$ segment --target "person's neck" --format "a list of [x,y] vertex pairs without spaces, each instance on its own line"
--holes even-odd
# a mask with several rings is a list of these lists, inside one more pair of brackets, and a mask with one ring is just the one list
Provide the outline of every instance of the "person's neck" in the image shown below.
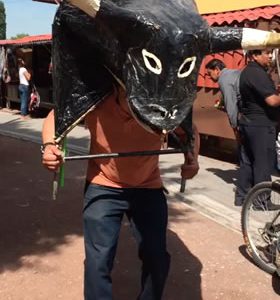
[[265,66],[254,60],[254,62],[266,71],[268,70],[268,66]]

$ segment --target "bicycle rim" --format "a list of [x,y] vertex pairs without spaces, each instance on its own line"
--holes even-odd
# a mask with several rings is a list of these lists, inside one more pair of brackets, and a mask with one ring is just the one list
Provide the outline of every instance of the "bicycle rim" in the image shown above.
[[[258,184],[252,189],[251,189],[246,198],[242,208],[241,221],[243,237],[249,252],[255,263],[263,270],[271,274],[275,273],[277,269],[276,263],[280,258],[278,253],[280,237],[280,195],[278,183],[277,184],[270,182],[263,182]],[[269,208],[268,200],[274,205]]]

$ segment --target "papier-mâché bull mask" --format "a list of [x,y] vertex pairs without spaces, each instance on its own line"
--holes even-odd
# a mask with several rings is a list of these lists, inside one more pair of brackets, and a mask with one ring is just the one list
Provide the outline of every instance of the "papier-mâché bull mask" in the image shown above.
[[199,14],[195,2],[190,0],[69,0],[63,2],[58,11],[54,20],[53,31],[54,99],[56,103],[56,136],[58,140],[64,136],[76,122],[80,119],[93,107],[112,92],[114,80],[118,82],[126,89],[129,106],[137,120],[144,126],[156,132],[169,131],[180,125],[190,113],[196,94],[196,84],[198,72],[203,58],[206,54],[237,49],[250,49],[280,46],[280,34],[251,29],[221,27],[211,28]]

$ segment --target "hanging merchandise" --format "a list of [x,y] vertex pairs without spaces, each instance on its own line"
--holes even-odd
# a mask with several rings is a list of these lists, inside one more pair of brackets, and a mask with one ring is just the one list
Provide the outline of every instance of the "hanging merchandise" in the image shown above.
[[40,105],[40,96],[37,90],[35,85],[33,83],[31,86],[31,91],[29,105],[29,112],[33,112],[37,110],[35,109],[38,109]]

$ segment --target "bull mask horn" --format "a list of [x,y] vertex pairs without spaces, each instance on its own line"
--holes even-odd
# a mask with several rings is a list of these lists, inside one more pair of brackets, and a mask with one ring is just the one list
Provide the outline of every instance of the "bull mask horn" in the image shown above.
[[87,14],[92,17],[95,17],[100,8],[100,1],[102,0],[68,0],[69,3],[76,7],[77,7],[83,11]]
[[213,53],[239,49],[250,50],[255,49],[278,48],[280,47],[280,33],[248,28],[240,28],[218,27],[210,27],[209,40],[209,53]]

